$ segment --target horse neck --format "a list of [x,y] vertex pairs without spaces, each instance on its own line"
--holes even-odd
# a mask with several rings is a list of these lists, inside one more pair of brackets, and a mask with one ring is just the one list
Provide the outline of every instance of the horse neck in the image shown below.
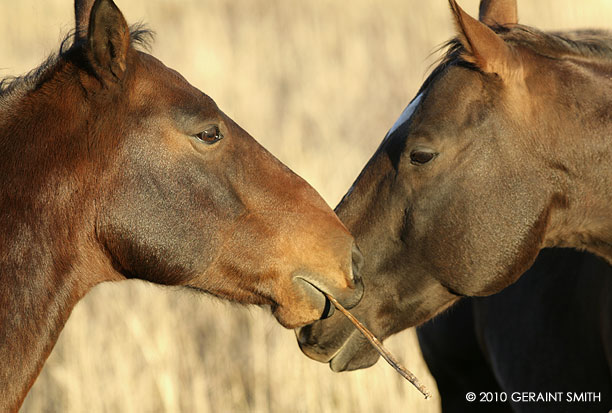
[[79,122],[73,109],[63,109],[58,103],[67,98],[57,88],[57,94],[32,92],[0,113],[0,150],[3,160],[0,170],[4,185],[0,194],[0,324],[0,387],[0,411],[16,411],[37,376],[56,341],[74,305],[97,283],[115,277],[110,264],[102,251],[96,247],[94,224],[94,207],[89,194],[93,192],[92,184],[83,180],[84,170],[79,171],[80,162],[65,162],[79,151],[70,148],[68,140],[77,136]]
[[558,120],[551,122],[555,131],[549,130],[550,136],[558,142],[548,145],[549,152],[554,152],[557,158],[554,162],[557,172],[552,180],[557,183],[562,200],[552,214],[548,235],[545,241],[546,246],[570,247],[589,250],[612,263],[612,173],[612,117],[609,110],[612,105],[612,61],[592,63],[584,61],[580,64],[581,76],[579,84],[582,89],[570,91],[576,96],[580,96],[573,105],[560,112]]
[[[91,257],[68,259],[62,262],[53,262],[55,254],[50,251],[39,252],[40,244],[25,252],[18,257],[3,258],[0,269],[1,284],[0,291],[0,364],[0,385],[4,391],[0,399],[0,411],[13,411],[18,408],[41,370],[72,310],[78,301],[97,283],[89,274],[102,264],[100,259]],[[23,263],[23,259],[31,261],[27,264]]]

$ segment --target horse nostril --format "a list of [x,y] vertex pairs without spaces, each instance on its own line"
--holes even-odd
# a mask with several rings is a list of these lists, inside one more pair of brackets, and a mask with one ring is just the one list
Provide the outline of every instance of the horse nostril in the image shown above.
[[352,253],[352,269],[353,279],[356,285],[361,281],[361,275],[360,277],[361,270],[364,264],[364,258],[358,247],[353,242]]

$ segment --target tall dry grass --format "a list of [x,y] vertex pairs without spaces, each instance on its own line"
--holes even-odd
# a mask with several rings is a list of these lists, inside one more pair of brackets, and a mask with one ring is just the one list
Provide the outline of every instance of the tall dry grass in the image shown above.
[[[434,58],[427,56],[453,33],[446,0],[301,0],[116,0],[129,22],[146,21],[158,34],[152,53],[215,99],[218,105],[284,162],[314,185],[331,205],[337,203],[388,129],[418,88]],[[54,350],[24,404],[23,412],[217,412],[224,411],[283,412],[378,412],[399,411],[438,412],[440,399],[426,402],[382,362],[365,371],[337,374],[300,354],[292,331],[282,329],[264,309],[242,308],[181,290],[157,287],[140,282],[124,282],[97,286],[75,309]],[[72,28],[72,0],[0,0],[0,76],[19,74],[31,69],[57,48],[61,39]],[[551,0],[521,1],[520,21],[543,28],[609,27],[612,8],[610,0]],[[388,347],[431,387],[435,387],[423,362],[412,330],[388,339]],[[478,0],[462,0],[463,7],[474,15]]]

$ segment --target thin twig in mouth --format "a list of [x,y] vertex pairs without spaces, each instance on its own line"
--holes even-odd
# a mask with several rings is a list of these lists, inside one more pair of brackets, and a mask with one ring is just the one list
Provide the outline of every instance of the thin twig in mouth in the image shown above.
[[402,376],[417,388],[425,397],[425,399],[431,398],[431,395],[424,385],[422,385],[416,376],[405,368],[382,344],[366,327],[347,310],[332,296],[326,293],[324,293],[331,303],[350,320],[363,335],[369,340],[372,345],[387,362]]

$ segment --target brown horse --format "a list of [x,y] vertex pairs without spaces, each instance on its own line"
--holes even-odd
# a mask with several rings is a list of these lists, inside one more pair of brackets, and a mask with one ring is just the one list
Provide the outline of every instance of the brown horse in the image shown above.
[[[604,324],[612,313],[612,266],[591,254],[567,249],[546,249],[541,252],[533,266],[515,283],[497,294],[486,297],[471,297],[463,299],[449,310],[419,327],[417,333],[423,356],[438,385],[443,413],[483,412],[534,412],[567,413],[607,411],[612,405],[612,377],[606,357],[604,339],[612,337],[612,324]],[[521,399],[522,392],[555,395],[547,402],[530,402]],[[467,392],[475,392],[478,396],[476,401],[466,401]]]
[[[556,34],[546,33],[518,24],[515,0],[483,1],[480,22],[467,15],[453,0],[449,0],[459,35],[449,43],[447,53],[389,133],[337,208],[338,215],[354,235],[367,260],[363,272],[366,295],[353,312],[382,338],[430,319],[464,296],[484,296],[499,292],[516,281],[533,263],[542,248],[558,246],[589,250],[612,263],[612,108],[612,35],[597,30]],[[312,358],[329,363],[335,372],[372,366],[379,356],[352,326],[339,315],[299,330],[298,339],[303,351]],[[608,371],[612,370],[611,314],[601,313],[600,344],[607,359]]]
[[362,259],[349,232],[314,189],[277,160],[217,107],[214,101],[157,60],[136,47],[148,33],[141,30],[130,31],[119,9],[111,0],[75,1],[76,31],[70,46],[65,41],[59,54],[25,77],[3,81],[0,96],[0,175],[2,179],[0,207],[0,412],[17,410],[51,350],[75,303],[95,285],[104,281],[138,278],[159,284],[185,286],[240,303],[269,305],[281,325],[292,328],[313,322],[327,312],[323,291],[337,295],[348,307],[357,304],[363,289],[356,275]]

